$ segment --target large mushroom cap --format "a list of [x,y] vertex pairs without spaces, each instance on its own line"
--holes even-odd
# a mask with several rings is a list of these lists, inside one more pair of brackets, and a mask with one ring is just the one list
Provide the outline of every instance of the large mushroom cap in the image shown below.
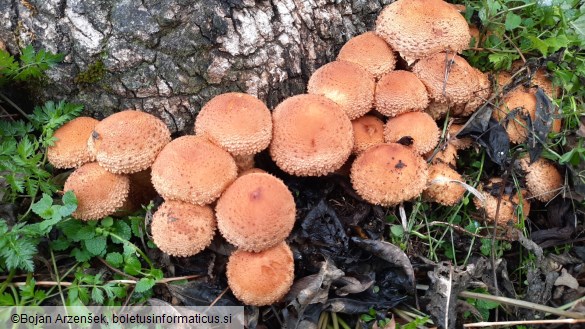
[[444,163],[437,163],[429,166],[429,170],[428,187],[424,190],[423,195],[425,198],[443,205],[450,206],[454,205],[461,200],[466,190],[462,185],[453,181],[463,181],[462,176],[446,164]]
[[97,162],[91,162],[83,165],[74,171],[68,178],[64,185],[64,191],[73,191],[77,199],[78,203],[77,209],[71,214],[75,218],[85,220],[96,220],[115,213],[117,209],[123,205],[128,195],[129,189],[129,179],[126,175],[114,174],[105,170]]
[[237,93],[233,92],[216,96],[203,106],[196,119],[195,128],[197,135],[205,134],[207,138],[215,144],[225,149],[233,155],[250,155],[258,153],[268,147],[272,136],[272,124],[271,115],[269,110],[264,103],[254,96],[243,93]]
[[537,199],[544,202],[547,202],[551,200],[557,195],[561,193],[564,183],[563,177],[551,161],[543,159],[539,159],[530,165],[528,158],[524,158],[520,160],[522,168],[527,172],[526,177],[526,185],[531,194]]
[[354,134],[354,144],[353,153],[358,154],[364,151],[368,148],[372,146],[384,143],[384,124],[382,120],[373,115],[367,115],[351,121]]
[[94,128],[99,121],[89,117],[78,117],[66,123],[54,132],[55,141],[54,145],[49,147],[47,151],[47,159],[54,167],[64,169],[78,167],[85,163],[94,161],[95,157],[89,152],[87,142]]
[[271,248],[258,253],[249,252],[241,250],[235,251],[229,258],[226,274],[229,286],[236,297],[243,302],[248,305],[260,306],[269,305],[283,298],[289,290],[292,285],[294,277],[294,262],[292,252],[288,245],[284,242],[281,243]]
[[211,207],[195,205],[179,201],[165,201],[154,214],[152,219],[151,230],[154,242],[160,250],[168,254],[174,256],[186,257],[194,255],[198,253],[208,246],[211,242],[215,233],[216,225],[215,218]]
[[392,48],[400,53],[402,57],[410,61],[426,57],[431,54],[448,50],[458,53],[468,48],[471,38],[468,25],[465,19],[452,5],[440,0],[398,0],[386,6],[377,17],[375,32],[389,43]]
[[399,144],[391,143],[371,147],[358,156],[351,167],[351,178],[352,184],[357,193],[367,201],[374,204],[386,206],[396,205],[401,202],[415,198],[423,191],[426,185],[428,174],[428,170],[426,162],[407,147]]
[[370,111],[373,105],[375,82],[374,76],[365,69],[358,65],[347,61],[335,61],[324,65],[314,72],[309,80],[307,87],[309,94],[323,95],[340,105],[350,119],[354,119],[359,117]]
[[115,173],[132,173],[144,170],[151,166],[159,152],[171,140],[170,131],[164,122],[152,115],[144,112],[128,110],[111,115],[97,124],[88,140],[89,149],[96,157],[97,162],[108,171]]
[[369,31],[352,38],[341,48],[337,58],[338,61],[348,61],[360,65],[374,75],[378,80],[382,75],[391,71],[395,68],[396,60],[393,50],[384,40],[371,31]]
[[422,112],[408,112],[389,119],[386,123],[384,133],[386,143],[402,142],[406,138],[411,145],[410,146],[417,154],[425,154],[434,148],[438,143],[440,135],[440,131],[436,123],[429,114]]
[[473,98],[475,93],[482,89],[480,83],[480,76],[474,68],[462,57],[449,53],[437,53],[417,62],[413,67],[412,71],[423,83],[426,87],[430,98],[436,102],[457,105],[463,105]]
[[240,177],[228,187],[219,199],[216,206],[216,213],[219,230],[227,241],[244,250],[257,252],[271,247],[283,241],[290,233],[295,223],[296,209],[294,199],[291,193],[281,180],[267,173],[250,173]]
[[421,111],[428,105],[429,101],[428,94],[425,85],[412,72],[397,70],[385,74],[378,82],[376,86],[375,97],[375,107],[377,111],[386,116],[392,117],[402,113],[416,111]]
[[301,176],[318,176],[325,175],[339,169],[348,158],[353,147],[353,133],[351,123],[339,105],[321,95],[309,95],[305,94],[291,97],[285,100],[276,107],[273,112],[273,138],[270,148],[270,153],[273,159],[280,168],[290,174]]
[[[531,120],[535,120],[537,102],[534,94],[526,91],[522,88],[517,88],[506,95],[502,104],[499,109],[495,109],[492,113],[492,117],[502,123],[506,128],[509,138],[512,143],[523,143],[528,137],[528,122],[521,117],[526,116],[530,116]],[[508,123],[502,122],[507,119]],[[513,115],[509,113],[515,111]]]
[[174,140],[163,149],[152,166],[152,181],[155,188],[165,200],[178,200],[201,205],[211,203],[216,200],[229,184],[237,178],[237,168],[234,160],[228,152],[201,137],[195,136],[184,136]]

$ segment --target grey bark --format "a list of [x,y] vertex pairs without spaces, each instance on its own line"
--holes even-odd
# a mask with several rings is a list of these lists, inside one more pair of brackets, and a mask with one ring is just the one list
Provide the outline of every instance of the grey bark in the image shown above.
[[[272,108],[288,96],[305,92],[307,80],[315,69],[334,59],[341,46],[351,37],[373,28],[377,14],[389,0],[356,0],[342,1],[320,0],[274,0],[264,1],[242,0],[27,0],[0,0],[0,37],[12,53],[18,53],[20,49],[31,43],[38,49],[42,48],[66,55],[64,63],[49,72],[49,85],[42,91],[42,98],[63,99],[84,104],[88,113],[100,117],[125,108],[139,109],[162,117],[172,131],[191,131],[196,114],[204,103],[215,95],[229,91],[240,91],[256,95]],[[86,73],[102,64],[104,69],[91,76]],[[84,84],[82,75],[97,81]]]

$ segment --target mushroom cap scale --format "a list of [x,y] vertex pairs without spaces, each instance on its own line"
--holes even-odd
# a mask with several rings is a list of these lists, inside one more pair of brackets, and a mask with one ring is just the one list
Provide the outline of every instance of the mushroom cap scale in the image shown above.
[[72,217],[84,220],[97,220],[109,215],[114,214],[118,208],[122,207],[128,197],[129,189],[129,179],[127,175],[115,174],[107,171],[94,161],[83,165],[75,170],[68,178],[64,185],[63,191],[73,191],[77,199],[78,203],[77,209],[73,212]]
[[210,206],[201,206],[179,201],[165,201],[157,210],[152,217],[151,230],[154,242],[160,250],[168,254],[174,256],[185,257],[192,256],[198,253],[208,246],[211,242],[215,233],[216,223],[213,211]]
[[375,79],[371,73],[357,64],[345,61],[335,61],[324,65],[315,71],[310,78],[308,82],[307,89],[309,94],[323,95],[340,105],[350,119],[354,119],[362,116],[371,110],[374,101]]
[[296,208],[293,196],[284,183],[279,179],[267,173],[250,173],[241,176],[229,186],[219,199],[215,208],[220,232],[227,241],[244,250],[257,252],[271,247],[283,241],[290,234],[295,222]]
[[228,152],[199,136],[182,136],[169,143],[159,154],[152,166],[152,181],[155,188],[165,200],[178,200],[201,205],[213,203],[227,187],[237,176],[237,169],[234,159]]
[[426,108],[429,102],[428,94],[425,85],[411,72],[401,70],[397,70],[385,74],[378,82],[376,86],[375,97],[375,107],[377,111],[386,116],[392,117],[405,112],[421,111]]
[[144,170],[151,166],[158,154],[166,144],[171,141],[170,131],[164,122],[152,115],[144,112],[130,110],[126,110],[111,115],[97,124],[88,140],[88,146],[90,150],[96,157],[97,162],[107,170],[113,173],[132,173]]
[[89,117],[78,117],[66,123],[54,132],[53,137],[57,138],[54,144],[47,149],[47,160],[56,168],[64,169],[78,167],[85,163],[95,161],[95,156],[89,152],[88,148],[87,141],[95,127],[100,121]]
[[348,117],[336,103],[321,95],[303,94],[288,98],[278,105],[273,112],[273,139],[269,148],[271,156],[279,168],[290,174],[301,176],[322,176],[339,169],[349,157],[354,144],[352,126]]
[[195,124],[196,135],[205,134],[207,138],[215,144],[223,148],[232,154],[242,156],[255,154],[267,148],[272,136],[272,123],[270,111],[263,102],[254,96],[243,93],[232,92],[218,95],[205,104],[197,116]]
[[294,262],[292,252],[290,248],[285,242],[281,243],[271,248],[257,253],[240,250],[236,250],[229,258],[226,273],[229,286],[236,297],[247,305],[261,306],[273,304],[283,298],[289,290],[292,285],[294,277]]
[[548,202],[558,195],[562,189],[564,184],[564,178],[552,162],[544,159],[540,159],[531,164],[529,162],[528,158],[524,158],[520,160],[521,167],[527,172],[525,177],[526,181],[526,185],[531,194],[537,199],[543,202]]
[[354,162],[351,169],[351,181],[354,188],[359,195],[367,201],[376,205],[391,206],[416,197],[423,191],[426,185],[428,174],[428,169],[425,160],[404,145],[393,143],[372,146],[359,155]]

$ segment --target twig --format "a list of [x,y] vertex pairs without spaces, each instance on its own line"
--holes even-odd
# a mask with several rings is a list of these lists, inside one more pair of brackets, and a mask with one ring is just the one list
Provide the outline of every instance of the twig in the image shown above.
[[9,104],[19,112],[25,119],[30,120],[29,116],[17,105],[13,102],[1,92],[0,93],[0,98],[1,98],[6,102]]
[[228,287],[226,287],[212,302],[210,305],[204,312],[205,314],[209,309],[209,308],[213,307],[223,296],[227,291],[228,289]]
[[116,273],[131,279],[134,280],[138,281],[139,279],[124,272],[120,271],[120,270],[113,267],[109,264],[108,264],[106,260],[105,261],[102,257],[98,257],[99,260],[111,270]]
[[471,323],[465,324],[462,326],[468,328],[477,327],[496,327],[503,326],[524,325],[528,325],[551,324],[570,324],[585,323],[585,320],[581,319],[554,319],[552,320],[532,320],[512,321],[490,322],[485,322]]
[[449,314],[451,298],[452,283],[453,277],[453,266],[449,264],[449,280],[446,294],[447,301],[446,299],[445,314],[445,319],[444,328],[449,328]]

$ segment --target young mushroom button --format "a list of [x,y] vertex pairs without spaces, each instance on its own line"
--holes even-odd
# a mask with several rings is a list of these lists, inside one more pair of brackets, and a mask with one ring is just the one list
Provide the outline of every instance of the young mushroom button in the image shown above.
[[54,136],[56,140],[53,146],[50,146],[47,151],[47,159],[54,167],[62,169],[78,167],[85,163],[95,161],[95,156],[89,152],[87,141],[95,127],[100,121],[89,117],[79,117],[66,123],[54,132]]

